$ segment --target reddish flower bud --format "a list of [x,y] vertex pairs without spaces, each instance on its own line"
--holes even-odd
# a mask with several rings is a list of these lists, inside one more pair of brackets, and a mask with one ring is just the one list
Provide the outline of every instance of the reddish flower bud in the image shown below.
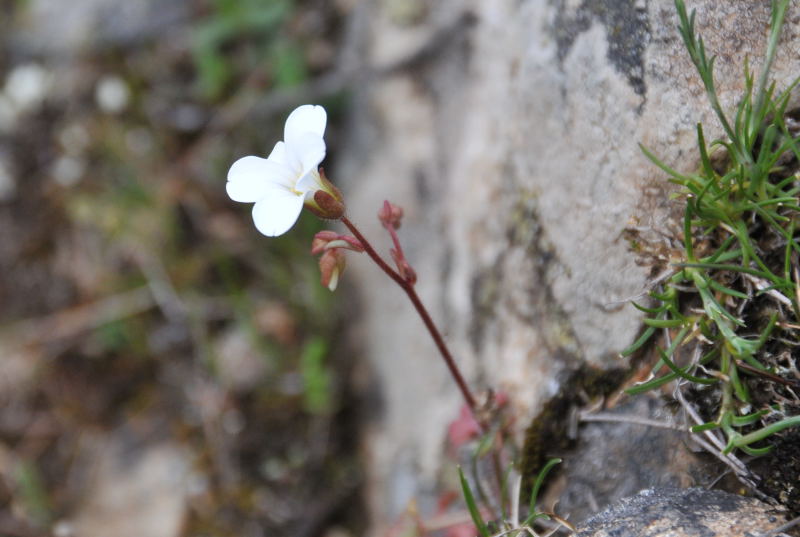
[[313,238],[311,252],[314,255],[320,254],[327,250],[334,248],[341,248],[363,253],[364,249],[359,240],[349,235],[342,235],[332,231],[326,230],[317,233]]
[[384,226],[390,227],[394,229],[399,229],[404,212],[402,208],[392,204],[388,201],[384,201],[384,206],[378,211],[378,217]]
[[319,265],[321,274],[321,283],[331,291],[333,291],[337,288],[340,275],[344,270],[346,262],[344,253],[338,247],[324,252],[319,261]]
[[333,231],[325,230],[317,233],[312,240],[312,244],[311,251],[312,255],[316,255],[322,253],[326,248],[329,243],[338,239],[339,234]]
[[325,190],[316,190],[313,195],[313,200],[306,200],[305,205],[312,213],[321,218],[325,219],[336,220],[342,217],[345,211],[345,207],[342,202]]
[[417,275],[415,271],[404,257],[394,249],[390,249],[390,253],[401,277],[408,282],[413,285],[417,282]]

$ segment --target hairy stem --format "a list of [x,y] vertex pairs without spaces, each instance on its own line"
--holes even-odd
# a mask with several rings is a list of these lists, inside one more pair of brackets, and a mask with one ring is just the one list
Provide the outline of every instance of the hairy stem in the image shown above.
[[436,325],[417,294],[413,285],[405,279],[396,271],[385,262],[359,230],[347,217],[343,216],[340,220],[360,242],[369,256],[381,269],[404,290],[421,318],[445,362],[465,401],[481,427],[486,428],[478,418],[476,400],[466,383],[452,355]]
[[390,235],[394,245],[395,249],[399,255],[401,259],[405,259],[405,256],[395,228],[390,225],[384,224],[384,228],[387,230]]

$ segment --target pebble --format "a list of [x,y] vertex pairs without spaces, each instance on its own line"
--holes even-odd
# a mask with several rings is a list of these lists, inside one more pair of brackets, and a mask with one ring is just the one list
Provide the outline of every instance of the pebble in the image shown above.
[[106,75],[98,81],[95,90],[95,99],[99,108],[104,112],[111,114],[118,114],[125,110],[130,101],[130,89],[126,82],[121,78],[115,75]]
[[14,67],[7,76],[4,89],[4,93],[11,103],[15,107],[21,112],[32,110],[40,106],[47,96],[51,85],[51,75],[45,68],[36,63],[28,63]]

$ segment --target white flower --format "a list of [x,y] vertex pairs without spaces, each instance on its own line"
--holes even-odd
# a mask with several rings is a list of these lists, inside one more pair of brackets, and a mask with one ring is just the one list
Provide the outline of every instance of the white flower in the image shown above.
[[315,206],[314,195],[320,189],[336,197],[334,187],[319,175],[318,167],[327,152],[323,138],[327,117],[323,107],[314,105],[303,105],[294,110],[285,121],[284,142],[278,142],[267,159],[254,156],[246,156],[236,161],[229,170],[226,191],[233,201],[254,203],[253,217],[256,228],[263,234],[269,236],[278,236],[289,230],[298,218],[304,203]]

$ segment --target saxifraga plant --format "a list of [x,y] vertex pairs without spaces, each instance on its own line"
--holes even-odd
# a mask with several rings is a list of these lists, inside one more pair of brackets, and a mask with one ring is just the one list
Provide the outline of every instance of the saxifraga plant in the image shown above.
[[[662,333],[657,350],[660,359],[653,369],[654,377],[627,390],[631,394],[646,392],[677,379],[675,394],[696,422],[691,431],[706,434],[722,457],[746,483],[753,484],[748,471],[735,456],[735,449],[754,456],[768,454],[775,434],[800,424],[800,401],[794,388],[800,387],[797,359],[800,342],[800,294],[798,228],[800,181],[796,173],[800,159],[799,126],[788,113],[797,105],[792,102],[796,81],[779,94],[769,76],[789,0],[772,0],[771,25],[764,64],[757,82],[745,63],[745,91],[732,117],[723,110],[718,98],[713,75],[714,57],[708,58],[703,41],[695,29],[695,12],[688,13],[683,0],[676,0],[680,34],[705,88],[710,103],[726,137],[707,144],[701,124],[696,125],[700,167],[688,175],[671,168],[642,146],[643,152],[681,188],[678,195],[684,204],[682,247],[672,272],[650,291],[651,305],[633,304],[647,314],[645,331],[623,355],[630,355]],[[697,409],[691,402],[690,394],[713,394],[711,408]]]

